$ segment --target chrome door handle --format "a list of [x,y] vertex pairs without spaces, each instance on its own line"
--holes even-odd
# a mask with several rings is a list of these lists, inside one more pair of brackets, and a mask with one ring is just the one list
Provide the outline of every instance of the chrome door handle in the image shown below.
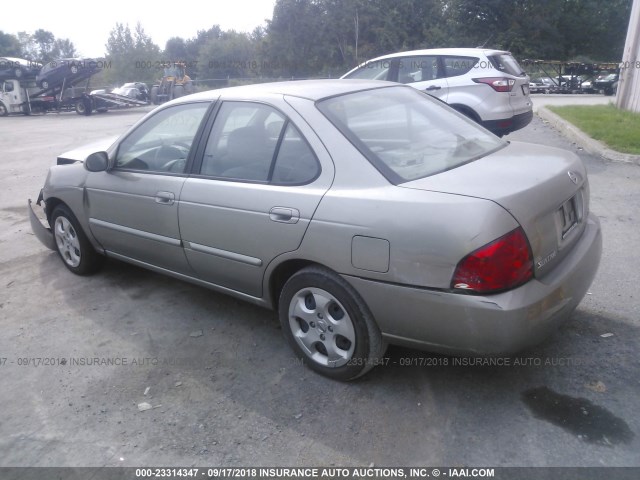
[[297,209],[288,207],[274,207],[270,210],[269,215],[271,220],[277,222],[294,224],[297,223],[300,217],[300,213]]
[[173,205],[175,200],[175,196],[174,193],[170,192],[166,192],[160,191],[162,192],[157,192],[155,198],[155,202],[162,205]]

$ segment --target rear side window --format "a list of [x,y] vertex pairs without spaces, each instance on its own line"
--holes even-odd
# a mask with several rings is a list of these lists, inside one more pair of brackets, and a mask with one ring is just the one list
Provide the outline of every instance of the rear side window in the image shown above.
[[471,70],[478,62],[479,58],[475,57],[447,56],[442,58],[445,66],[446,77],[452,77],[459,76],[465,74]]
[[381,61],[368,62],[364,65],[344,78],[355,79],[382,80],[386,80],[389,72],[391,60],[379,60]]
[[225,102],[221,107],[208,140],[200,173],[204,175],[241,181],[268,183],[280,185],[298,185],[308,183],[315,179],[320,172],[320,166],[311,148],[295,126],[281,113],[268,105],[246,102]]
[[510,74],[516,76],[522,76],[526,75],[526,74],[512,55],[504,53],[506,54],[497,54],[488,56],[489,60],[496,69],[504,73]]
[[416,56],[414,57],[400,57],[398,65],[398,83],[408,84],[417,82],[433,80],[445,76],[440,73],[437,56]]

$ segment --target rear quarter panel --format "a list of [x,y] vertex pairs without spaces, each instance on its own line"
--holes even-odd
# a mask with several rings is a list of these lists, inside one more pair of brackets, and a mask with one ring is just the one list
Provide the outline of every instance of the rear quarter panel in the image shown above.
[[[322,264],[342,274],[360,276],[382,281],[436,288],[449,288],[454,269],[461,258],[472,251],[517,227],[517,223],[509,213],[494,202],[460,195],[412,190],[390,184],[360,153],[317,109],[312,102],[289,97],[288,102],[308,119],[325,145],[336,167],[334,182],[318,206],[296,256]],[[356,235],[387,241],[389,245],[389,267],[386,273],[354,266],[352,245]]]

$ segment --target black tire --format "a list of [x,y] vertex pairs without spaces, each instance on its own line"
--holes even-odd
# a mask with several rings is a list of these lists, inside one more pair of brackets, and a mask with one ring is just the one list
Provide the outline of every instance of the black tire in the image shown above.
[[77,114],[82,115],[88,115],[85,103],[82,100],[78,100],[80,101],[76,102],[75,110]]
[[157,104],[157,98],[159,90],[159,87],[157,86],[153,86],[151,89],[149,99],[150,97],[150,102],[153,104]]
[[18,68],[16,68],[15,73],[15,77],[19,79],[20,78],[21,78],[23,74],[22,69]]
[[0,117],[3,117],[8,116],[8,110],[4,103],[0,102]]
[[308,267],[293,275],[285,284],[279,297],[279,316],[284,335],[296,354],[313,370],[327,377],[342,381],[349,381],[363,375],[380,362],[387,346],[373,317],[367,306],[352,286],[334,272],[321,267]]
[[173,92],[173,98],[179,98],[185,95],[185,90],[183,86],[179,85],[178,85],[174,87]]
[[44,89],[48,89],[49,85],[50,84],[46,81],[42,81],[41,83],[41,87]]
[[52,213],[50,222],[56,243],[56,249],[62,260],[64,265],[72,272],[79,275],[88,275],[97,271],[102,265],[104,261],[104,257],[97,253],[90,243],[71,210],[65,205],[62,204],[55,207]]
[[[83,97],[76,105],[76,112],[83,115],[88,116],[92,115],[93,111],[93,107],[92,103],[91,98],[87,97]],[[78,110],[78,103],[82,103],[82,105],[81,109],[82,113],[81,114]]]

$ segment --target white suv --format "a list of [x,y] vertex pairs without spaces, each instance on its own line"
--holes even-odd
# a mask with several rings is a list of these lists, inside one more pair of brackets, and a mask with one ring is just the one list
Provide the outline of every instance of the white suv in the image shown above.
[[494,133],[501,136],[522,128],[529,124],[533,116],[532,104],[529,94],[529,78],[509,52],[475,48],[443,48],[402,52],[383,56],[367,61],[341,77],[355,79],[375,79],[393,81],[406,84],[440,99],[455,109],[476,121]]

